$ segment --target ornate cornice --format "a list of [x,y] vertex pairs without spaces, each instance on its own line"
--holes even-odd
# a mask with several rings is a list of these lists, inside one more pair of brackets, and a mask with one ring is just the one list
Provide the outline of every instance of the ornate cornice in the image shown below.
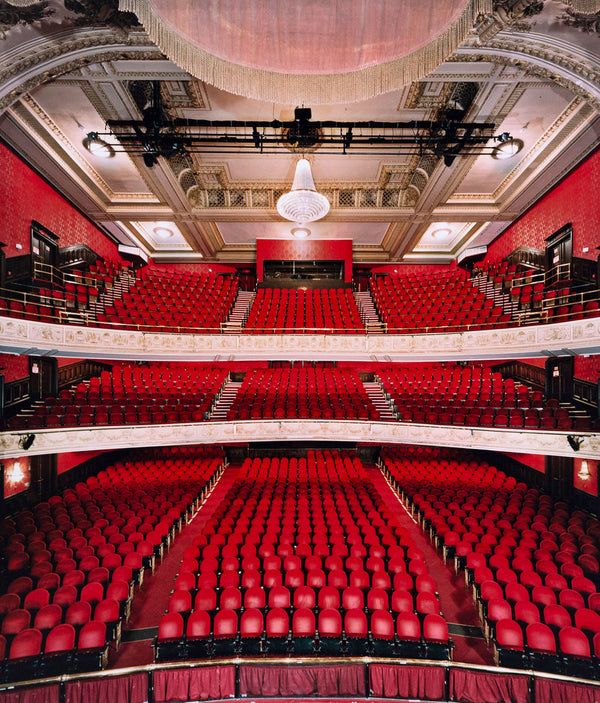
[[71,325],[49,324],[30,320],[0,317],[0,351],[32,355],[47,354],[66,357],[108,359],[210,361],[223,354],[235,360],[276,359],[313,360],[366,360],[386,362],[485,359],[509,359],[538,356],[600,353],[600,317],[553,324],[440,334],[406,335],[402,334],[322,335],[276,335],[264,334],[256,335],[155,333]]
[[[523,430],[433,425],[393,422],[373,422],[322,420],[262,420],[258,421],[184,423],[157,425],[114,426],[90,428],[52,429],[0,433],[0,459],[28,455],[53,454],[94,449],[107,449],[198,444],[215,444],[284,441],[318,441],[355,442],[358,437],[363,442],[379,445],[388,444],[426,445],[467,448],[572,457],[574,452],[567,439],[569,432]],[[589,432],[576,432],[577,436],[583,440],[578,451],[578,458],[600,459],[600,435]],[[24,437],[34,434],[34,440],[28,450],[23,450],[20,445]]]
[[120,32],[107,28],[89,28],[68,31],[21,44],[16,50],[1,55],[0,72],[0,112],[41,84],[87,65],[112,60],[134,59],[150,61],[164,59],[158,49],[150,43],[146,35],[138,31],[134,31],[126,37]]
[[600,110],[600,64],[597,57],[570,43],[556,39],[546,34],[542,35],[530,32],[525,35],[521,32],[504,30],[482,44],[467,43],[455,51],[451,61],[493,61],[497,63],[526,68],[528,75],[538,77],[557,83],[593,105],[596,110]]

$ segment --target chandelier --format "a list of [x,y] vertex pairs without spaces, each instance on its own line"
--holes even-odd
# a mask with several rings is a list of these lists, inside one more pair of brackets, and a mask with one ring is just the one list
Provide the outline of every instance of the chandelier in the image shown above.
[[300,159],[297,164],[291,191],[281,196],[277,202],[277,210],[283,218],[302,225],[321,219],[329,212],[330,204],[326,197],[316,191],[309,162],[305,159]]

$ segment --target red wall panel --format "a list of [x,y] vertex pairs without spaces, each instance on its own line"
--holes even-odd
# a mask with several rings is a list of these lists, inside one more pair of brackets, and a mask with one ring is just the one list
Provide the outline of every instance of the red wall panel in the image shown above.
[[352,282],[352,240],[316,240],[310,241],[257,239],[256,254],[257,261],[256,266],[258,282],[263,280],[263,265],[265,260],[276,260],[295,261],[318,260],[326,261],[335,260],[344,260],[345,282]]
[[31,479],[30,460],[27,455],[22,457],[4,459],[4,498],[8,498],[29,488]]
[[[594,460],[585,460],[575,458],[574,461],[574,488],[594,496],[598,496],[598,466],[599,462]],[[582,469],[582,465],[584,461],[587,463],[588,470],[589,474],[589,478],[582,478],[579,474]]]
[[545,473],[545,456],[541,455],[502,452],[507,456],[533,469],[542,473]]
[[[569,222],[573,222],[573,255],[578,257],[596,260],[598,253],[596,249],[600,244],[600,209],[597,197],[593,196],[600,188],[600,151],[597,151],[553,190],[514,223],[496,240],[489,247],[486,259],[495,260],[504,258],[518,247],[523,246],[544,249],[546,244],[545,239]],[[582,251],[586,246],[590,250],[586,253]]]
[[600,377],[600,355],[595,355],[587,357],[576,356],[574,360],[574,376],[577,378],[588,381],[592,383],[597,383]]
[[220,264],[196,263],[160,263],[158,264],[152,263],[150,267],[153,270],[172,273],[183,272],[197,273],[201,274],[216,273],[236,273],[237,269],[233,266],[229,266]]
[[29,376],[29,361],[27,356],[21,355],[0,354],[0,371],[4,376],[5,382],[8,382],[25,378]]
[[457,268],[455,262],[449,265],[433,264],[407,264],[401,263],[380,265],[369,268],[373,274],[422,275],[433,275]]
[[[59,246],[63,247],[82,243],[86,244],[99,255],[110,261],[120,261],[117,246],[12,152],[4,145],[0,144],[0,219],[3,229],[1,239],[6,245],[5,252],[8,258],[30,252],[30,225],[32,220],[38,221],[59,237]],[[16,249],[17,244],[21,245],[23,249]]]
[[106,450],[91,450],[87,451],[71,452],[57,454],[57,474],[61,474],[77,466],[90,459],[103,453]]

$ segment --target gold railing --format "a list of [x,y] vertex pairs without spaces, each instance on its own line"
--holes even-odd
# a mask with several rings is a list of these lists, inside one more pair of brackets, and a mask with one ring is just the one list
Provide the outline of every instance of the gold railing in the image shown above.
[[[127,322],[98,321],[95,314],[88,310],[70,306],[64,299],[52,297],[52,293],[42,295],[28,291],[18,291],[11,289],[0,289],[0,299],[7,303],[14,302],[50,309],[39,311],[0,310],[0,315],[49,323],[59,323],[151,333],[202,334],[226,334],[224,322],[218,327],[209,327],[174,325],[162,326],[156,322],[151,321],[146,324]],[[502,323],[470,322],[460,321],[442,326],[427,326],[396,327],[382,320],[381,327],[386,334],[442,334],[500,329],[538,324],[562,322],[573,319],[573,313],[569,310],[550,316],[549,311],[571,306],[578,303],[600,302],[600,291],[587,292],[581,291],[542,302],[541,308],[518,311],[513,319]],[[309,327],[288,327],[276,325],[275,326],[250,329],[242,328],[241,333],[246,335],[259,334],[283,335],[294,334],[350,334],[357,335],[380,334],[380,329],[371,332],[368,327],[350,331],[346,328],[321,326]],[[594,317],[599,313],[593,312],[586,314],[585,310],[580,313],[584,317]]]
[[525,272],[519,272],[510,280],[510,288],[521,287],[527,285],[534,285],[539,283],[543,284],[545,288],[561,281],[567,282],[571,280],[571,264],[570,263],[560,264],[544,272],[536,274]]

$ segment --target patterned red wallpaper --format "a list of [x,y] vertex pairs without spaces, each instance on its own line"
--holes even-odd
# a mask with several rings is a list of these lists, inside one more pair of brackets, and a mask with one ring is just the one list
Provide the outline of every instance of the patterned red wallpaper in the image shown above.
[[[539,249],[545,249],[545,239],[569,222],[573,222],[573,255],[578,257],[596,260],[599,252],[595,249],[600,245],[600,208],[598,204],[597,192],[600,188],[600,150],[598,150],[554,189],[512,225],[495,241],[489,247],[486,259],[496,260],[504,257],[520,246],[527,246]],[[589,248],[589,252],[582,252],[585,247]]]
[[600,355],[594,355],[588,357],[576,356],[574,360],[574,377],[585,380],[593,383],[597,383],[600,377]]
[[270,259],[291,261],[322,260],[341,260],[345,262],[344,270],[346,283],[352,281],[352,240],[279,240],[257,239],[256,254],[257,261],[256,263],[257,281],[263,281],[263,262]]
[[444,272],[457,267],[454,261],[451,265],[431,264],[411,264],[399,263],[374,266],[370,269],[373,274],[396,274],[400,275],[421,274],[429,274],[433,275],[437,273]]
[[29,361],[27,356],[22,355],[18,356],[7,354],[0,354],[0,371],[4,376],[5,382],[8,382],[25,378],[29,375]]
[[198,263],[161,263],[157,264],[153,263],[151,265],[152,270],[156,270],[166,272],[187,272],[204,274],[213,273],[235,273],[237,269],[233,266],[229,266],[220,264]]
[[[58,236],[61,247],[84,243],[107,260],[114,261],[120,260],[117,248],[101,231],[81,214],[50,186],[3,144],[0,144],[0,219],[2,223],[1,241],[7,244],[5,251],[7,258],[29,253],[30,248],[30,225],[32,220],[36,220]],[[16,244],[21,244],[22,249],[17,249]]]

